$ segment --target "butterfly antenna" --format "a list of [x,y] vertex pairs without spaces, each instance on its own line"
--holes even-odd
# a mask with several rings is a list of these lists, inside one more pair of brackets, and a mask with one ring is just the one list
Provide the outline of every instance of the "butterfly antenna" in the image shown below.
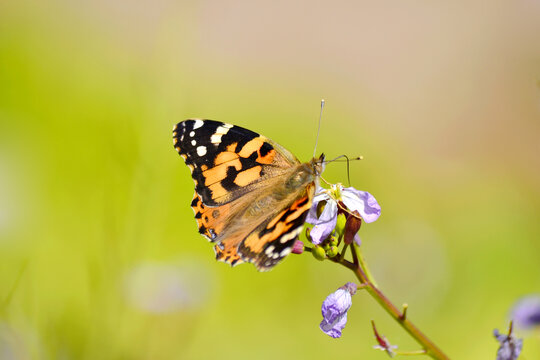
[[321,124],[323,109],[325,104],[325,100],[323,98],[321,101],[320,117],[319,118],[317,134],[315,146],[313,156],[314,157],[316,156],[316,152],[319,136]]
[[349,188],[351,186],[350,175],[350,162],[349,157],[345,155],[345,157],[347,161],[347,174],[348,184]]
[[345,158],[347,163],[347,171],[348,185],[351,186],[350,177],[350,161],[359,160],[363,160],[363,157],[361,156],[356,157],[352,159],[351,159],[346,155],[341,155],[331,160],[324,162],[327,164],[331,162],[337,161],[342,158]]

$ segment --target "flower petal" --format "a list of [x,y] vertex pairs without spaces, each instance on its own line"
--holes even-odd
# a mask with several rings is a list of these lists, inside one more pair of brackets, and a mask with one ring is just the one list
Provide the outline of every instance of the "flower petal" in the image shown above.
[[305,221],[306,222],[310,224],[316,225],[320,222],[317,213],[318,206],[321,201],[326,201],[330,200],[330,199],[329,195],[325,192],[320,192],[324,190],[322,188],[318,188],[318,195],[317,195],[313,198],[313,202]]
[[379,217],[381,213],[381,209],[375,198],[369,193],[364,191],[357,190],[352,187],[344,188],[342,194],[342,200],[345,205],[351,212],[358,211],[363,220],[367,223],[375,222]]
[[320,329],[326,334],[332,337],[333,338],[337,338],[341,337],[343,328],[345,327],[347,320],[347,313],[346,313],[341,316],[334,322],[330,323],[323,319],[320,324]]
[[321,311],[324,318],[331,322],[335,321],[336,317],[348,311],[352,303],[351,295],[349,291],[342,288],[340,288],[328,296],[325,300],[322,305]]
[[312,243],[316,245],[320,245],[332,232],[335,227],[336,220],[333,223],[331,222],[314,226],[311,230],[309,234]]
[[[323,211],[320,216],[317,220],[314,227],[311,229],[310,234],[311,241],[316,245],[318,245],[331,234],[335,227],[337,222],[337,203],[333,201],[328,201],[325,206]],[[314,207],[309,211],[311,212]]]
[[327,202],[318,220],[325,223],[333,221],[335,227],[335,223],[337,218],[337,203],[334,201],[327,201]]
[[323,200],[327,200],[331,198],[330,197],[324,188],[318,187],[315,192],[316,195],[314,196],[313,201],[315,203],[317,203]]

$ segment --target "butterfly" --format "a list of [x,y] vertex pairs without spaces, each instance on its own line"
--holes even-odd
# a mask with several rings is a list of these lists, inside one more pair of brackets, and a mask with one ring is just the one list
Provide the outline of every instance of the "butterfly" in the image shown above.
[[195,185],[195,193],[191,204],[200,233],[214,244],[216,259],[234,266],[246,262],[253,263],[259,271],[268,271],[289,254],[303,227],[304,222],[312,203],[319,176],[323,172],[324,155],[303,164],[290,152],[275,142],[257,133],[238,126],[212,120],[188,119],[177,124],[173,130],[174,146],[190,169]]

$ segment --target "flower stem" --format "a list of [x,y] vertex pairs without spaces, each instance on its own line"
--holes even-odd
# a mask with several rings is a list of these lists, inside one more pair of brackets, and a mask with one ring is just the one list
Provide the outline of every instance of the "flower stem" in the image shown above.
[[356,249],[351,249],[353,250],[353,255],[355,250],[357,251],[357,257],[359,262],[359,266],[363,269],[367,279],[370,282],[376,287],[378,286],[371,273],[364,259],[360,250],[360,248],[355,245],[352,246]]
[[396,355],[408,356],[419,355],[424,355],[426,354],[426,350],[418,350],[414,351],[395,351]]
[[447,356],[424,334],[402,313],[400,309],[393,304],[378,288],[372,280],[371,274],[368,276],[364,270],[365,261],[358,256],[356,246],[351,246],[354,264],[344,259],[336,261],[353,271],[361,283],[365,285],[365,289],[401,326],[405,330],[422,346],[425,351],[425,354],[430,356],[431,358],[439,360],[449,360],[449,357]]

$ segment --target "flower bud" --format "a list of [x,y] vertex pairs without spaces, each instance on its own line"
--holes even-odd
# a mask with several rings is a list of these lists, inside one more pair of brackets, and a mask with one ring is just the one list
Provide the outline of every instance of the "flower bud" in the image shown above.
[[332,258],[338,255],[339,251],[337,246],[330,246],[330,247],[326,252],[327,256],[331,258]]
[[302,254],[304,250],[304,245],[302,241],[298,240],[296,240],[294,244],[292,249],[292,253],[297,254]]
[[354,216],[351,214],[348,215],[345,227],[345,231],[344,240],[346,244],[350,244],[352,243],[357,232],[359,231],[362,221],[359,215],[358,211],[354,211]]
[[325,259],[326,257],[326,253],[324,249],[320,246],[314,246],[312,252],[313,255],[316,259],[321,261]]
[[337,217],[337,221],[335,229],[339,236],[343,235],[343,234],[345,230],[346,221],[346,217],[345,214],[340,213]]

